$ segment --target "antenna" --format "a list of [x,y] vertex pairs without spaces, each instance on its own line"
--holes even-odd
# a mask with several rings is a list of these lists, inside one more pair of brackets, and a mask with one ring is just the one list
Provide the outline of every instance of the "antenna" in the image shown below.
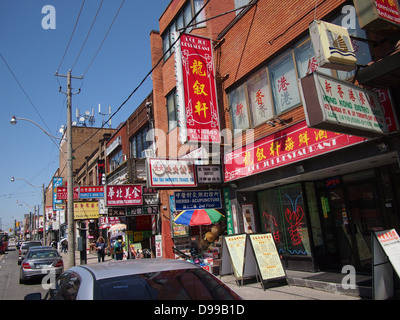
[[[112,124],[111,123],[111,119],[110,119],[107,121],[104,120],[104,117],[107,116],[107,114],[106,113],[102,113],[101,110],[101,106],[99,103],[98,107],[99,106],[98,110],[100,115],[102,115],[102,127],[104,127],[104,125],[108,123],[109,128],[111,128]],[[108,116],[109,115],[111,115],[111,106],[108,107],[109,111],[108,109]]]
[[76,110],[76,112],[77,124],[86,127],[88,122],[92,128],[95,123],[94,112],[94,108],[92,108],[92,111],[86,110],[84,113],[84,115],[80,115],[79,109]]

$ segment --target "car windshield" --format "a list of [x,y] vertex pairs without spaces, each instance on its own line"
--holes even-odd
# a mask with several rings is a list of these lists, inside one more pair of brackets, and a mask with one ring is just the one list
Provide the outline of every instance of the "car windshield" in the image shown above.
[[27,257],[28,259],[32,259],[49,258],[59,257],[59,255],[57,251],[55,250],[33,250],[35,251],[30,251]]
[[186,270],[174,270],[119,277],[110,278],[99,280],[95,282],[94,295],[94,300],[114,300],[118,299],[131,300],[230,300],[240,299],[236,294],[223,284],[218,281],[209,273],[202,269],[190,269]]
[[37,246],[41,246],[42,244],[39,242],[29,242],[31,243],[27,243],[23,244],[22,249],[27,249],[31,247]]

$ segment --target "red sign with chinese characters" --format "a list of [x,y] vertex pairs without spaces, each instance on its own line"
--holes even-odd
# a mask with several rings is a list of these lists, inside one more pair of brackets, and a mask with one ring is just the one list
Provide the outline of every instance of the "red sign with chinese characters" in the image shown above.
[[225,182],[231,181],[279,167],[300,161],[309,158],[346,147],[367,140],[364,138],[311,128],[307,128],[306,120],[278,132],[280,133],[268,136],[253,143],[228,153],[224,157],[224,174]]
[[[68,188],[66,187],[59,186],[57,187],[56,188],[56,192],[57,200],[68,200]],[[74,187],[74,193],[73,198],[74,200],[79,199],[79,187]]]
[[142,185],[107,185],[106,188],[106,206],[123,206],[138,205],[142,205],[143,201],[142,200]]
[[400,24],[400,14],[399,9],[397,5],[397,1],[395,0],[375,0],[376,5],[378,13],[381,18],[385,19],[397,24]]
[[187,133],[188,140],[194,142],[213,142],[220,143],[219,128],[219,121],[213,58],[213,48],[211,39],[188,34],[182,34],[180,40],[182,59],[181,57],[185,102],[185,106]]

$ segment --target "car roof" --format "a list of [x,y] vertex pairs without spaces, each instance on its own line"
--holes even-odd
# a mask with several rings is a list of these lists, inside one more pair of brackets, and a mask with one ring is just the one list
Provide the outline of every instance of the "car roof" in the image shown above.
[[97,281],[98,280],[115,277],[146,273],[155,272],[174,270],[191,269],[195,269],[200,267],[186,261],[170,259],[161,259],[158,258],[154,259],[135,259],[116,261],[115,260],[97,264],[89,265],[84,265],[71,268],[71,270],[78,268],[83,268],[91,272]]

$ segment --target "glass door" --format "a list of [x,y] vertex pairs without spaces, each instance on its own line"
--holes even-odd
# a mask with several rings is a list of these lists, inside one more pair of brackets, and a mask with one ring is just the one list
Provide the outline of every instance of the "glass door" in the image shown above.
[[323,232],[325,251],[323,257],[323,264],[329,269],[341,270],[344,265],[350,264],[354,264],[352,233],[351,232],[348,207],[346,206],[345,195],[343,188],[335,188],[333,189],[321,191],[319,195],[319,199],[322,210],[321,225]]

